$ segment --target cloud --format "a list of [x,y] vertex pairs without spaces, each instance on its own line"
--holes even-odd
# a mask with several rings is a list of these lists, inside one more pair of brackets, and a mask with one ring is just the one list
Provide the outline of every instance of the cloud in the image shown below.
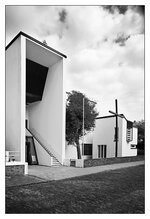
[[65,9],[62,9],[59,13],[59,18],[60,22],[65,23],[66,21],[66,19],[67,13]]
[[145,6],[143,5],[130,5],[132,6],[124,5],[102,5],[104,6],[99,6],[101,7],[105,10],[109,12],[111,14],[119,13],[120,14],[124,14],[130,9],[134,11],[142,16],[146,15],[145,14]]
[[101,6],[110,13],[113,14],[117,12],[120,14],[125,14],[128,9],[128,6],[126,5],[104,5],[106,6]]
[[143,5],[139,5],[135,6],[129,6],[129,7],[140,15],[144,17],[145,15],[145,6]]
[[121,46],[125,46],[125,42],[131,37],[129,35],[127,36],[126,37],[124,33],[120,33],[120,35],[119,33],[117,37],[114,41],[114,42],[119,44]]
[[22,30],[42,41],[45,39],[48,45],[66,54],[68,58],[64,60],[65,64],[66,82],[66,91],[78,90],[84,93],[90,98],[98,102],[97,107],[101,115],[108,114],[108,110],[114,109],[114,99],[118,98],[120,113],[124,113],[127,118],[133,120],[143,118],[144,114],[143,106],[144,96],[144,11],[142,7],[136,6],[118,6],[112,7],[84,6],[6,6],[6,33],[7,41],[11,38],[12,34],[16,33]]

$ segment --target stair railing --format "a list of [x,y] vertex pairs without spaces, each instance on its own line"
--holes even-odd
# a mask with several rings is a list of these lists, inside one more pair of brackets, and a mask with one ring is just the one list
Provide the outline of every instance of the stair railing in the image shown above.
[[[46,144],[46,143],[44,139],[42,139],[42,138],[33,128],[32,131],[27,128],[26,128],[29,132],[36,140],[43,148],[49,155],[55,159],[60,163],[59,158],[61,161],[61,159],[60,155],[56,154],[56,153],[49,144]],[[41,137],[37,137],[37,135],[39,136]],[[47,145],[49,146],[47,147],[46,145]],[[43,143],[44,141],[44,145]]]

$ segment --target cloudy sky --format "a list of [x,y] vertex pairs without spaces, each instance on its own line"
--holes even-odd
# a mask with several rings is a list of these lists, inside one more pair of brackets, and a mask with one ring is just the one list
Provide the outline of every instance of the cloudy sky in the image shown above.
[[91,99],[97,102],[97,108],[99,116],[108,115],[109,110],[115,111],[115,99],[118,99],[118,105],[119,113],[123,113],[129,120],[139,120],[144,118],[144,12],[143,7],[137,6],[49,6],[6,6],[6,44],[8,44],[15,35],[20,31],[22,31],[41,41],[46,40],[48,45],[67,55],[68,58],[64,60],[65,64],[66,80],[66,91],[76,90],[84,93]]

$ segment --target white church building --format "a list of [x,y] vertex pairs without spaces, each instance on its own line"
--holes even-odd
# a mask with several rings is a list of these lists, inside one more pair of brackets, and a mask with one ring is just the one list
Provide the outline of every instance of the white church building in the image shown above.
[[[137,147],[136,149],[137,141],[138,129],[134,127],[132,122],[127,120],[123,114],[121,114],[118,118],[118,136],[117,155],[116,152],[116,141],[115,136],[116,130],[116,116],[114,115],[110,115],[96,118],[95,126],[94,130],[84,136],[84,144],[82,143],[83,139],[82,138],[80,139],[81,147],[82,159],[88,159],[109,158],[118,157],[137,156]],[[70,159],[77,159],[77,155],[76,148],[72,145],[66,145],[66,158]]]
[[[44,165],[48,166],[65,165],[71,159],[77,159],[77,152],[75,146],[69,145],[66,144],[65,135],[65,123],[66,105],[65,84],[64,61],[65,55],[44,44],[23,32],[20,32],[6,47],[6,148],[6,168],[12,173],[16,166],[17,172],[21,171],[26,174],[28,173],[28,164],[35,165]],[[115,157],[115,143],[114,139],[115,127],[115,116],[108,116],[104,117],[100,117],[96,119],[96,125],[94,131],[84,137],[84,143],[81,148],[82,154],[82,159],[103,158]],[[119,135],[118,142],[118,157],[129,156],[137,156],[137,151],[136,147],[137,141],[137,129],[133,127],[131,122],[127,121],[124,116],[118,118]]]

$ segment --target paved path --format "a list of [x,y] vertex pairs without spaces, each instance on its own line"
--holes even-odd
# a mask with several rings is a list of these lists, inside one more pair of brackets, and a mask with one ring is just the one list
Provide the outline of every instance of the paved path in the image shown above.
[[6,176],[6,187],[20,186],[30,184],[40,183],[42,182],[54,180],[59,180],[74,177],[92,174],[95,173],[106,171],[118,169],[130,167],[144,164],[144,161],[135,161],[137,162],[132,162],[115,164],[100,166],[84,168],[67,167],[63,166],[57,167],[51,167],[35,165],[29,166],[29,171],[28,175],[22,175],[14,176],[16,175],[10,176]]
[[55,167],[51,167],[41,166],[35,165],[29,166],[29,173],[27,174],[38,177],[42,179],[49,180],[59,180],[73,177],[85,175],[101,172],[106,171],[129,167],[134,166],[140,165],[144,164],[144,161],[135,161],[137,162],[132,162],[115,164],[100,166],[91,167],[85,168],[65,167],[66,166]]

